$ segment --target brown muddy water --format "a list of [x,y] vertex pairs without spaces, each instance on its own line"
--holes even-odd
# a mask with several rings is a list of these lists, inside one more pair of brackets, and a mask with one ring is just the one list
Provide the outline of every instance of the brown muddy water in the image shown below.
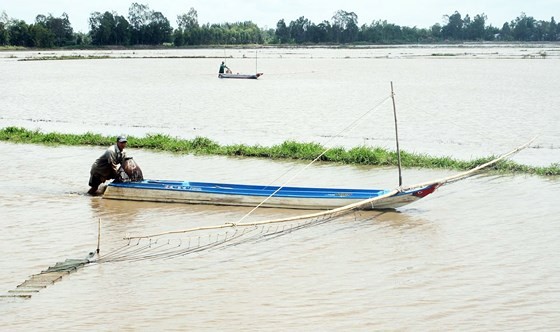
[[[424,199],[392,212],[360,212],[263,241],[196,253],[174,258],[91,264],[27,299],[0,298],[0,327],[9,331],[48,330],[275,330],[483,330],[560,330],[560,224],[560,178],[521,175],[482,174],[442,188]],[[1,92],[0,127],[17,126],[51,132],[145,135],[156,132],[184,138],[207,137],[223,144],[274,144],[291,140],[349,147],[364,145],[394,148],[392,110],[388,99],[391,81],[395,84],[401,150],[465,159],[503,153],[539,134],[533,145],[512,159],[533,166],[560,162],[560,79],[560,46],[550,44],[483,47],[336,49],[284,49],[102,52],[116,58],[98,60],[16,61],[23,58],[73,52],[0,52]],[[0,142],[0,163],[5,166],[0,181],[0,294],[6,294],[29,277],[67,258],[83,258],[97,247],[98,222],[101,222],[101,255],[128,244],[122,237],[239,221],[250,209],[240,208],[112,201],[85,195],[90,164],[104,151],[101,147],[51,147]],[[129,152],[141,166],[146,178],[280,184],[306,165],[297,162],[169,154],[130,148]],[[397,169],[314,164],[289,183],[295,185],[374,187],[393,188],[397,183]],[[405,185],[456,174],[452,170],[404,169]],[[259,80],[219,80],[215,75],[223,56],[233,72],[265,72]],[[259,209],[248,219],[255,220],[298,215],[301,211]],[[167,237],[186,242],[186,234]],[[199,55],[216,58],[186,58]]]

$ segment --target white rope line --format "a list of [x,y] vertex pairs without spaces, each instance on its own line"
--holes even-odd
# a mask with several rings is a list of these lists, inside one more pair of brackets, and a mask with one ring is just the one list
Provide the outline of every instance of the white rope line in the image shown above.
[[308,214],[285,218],[275,219],[246,223],[228,223],[220,225],[199,227],[182,230],[172,231],[148,235],[138,236],[129,236],[124,238],[128,240],[157,237],[166,235],[184,233],[206,230],[212,230],[231,227],[237,227],[258,226],[272,223],[287,222],[305,219],[324,217],[327,218],[338,216],[358,208],[395,195],[400,192],[431,185],[436,185],[440,186],[449,183],[457,181],[471,176],[477,172],[494,164],[528,147],[538,136],[534,136],[530,141],[490,161],[480,165],[470,170],[451,176],[444,178],[422,183],[397,188],[382,195],[371,198],[355,203],[330,210]]
[[[286,181],[280,186],[272,193],[246,214],[238,220],[238,223],[241,222],[259,208],[295,178],[301,174],[305,170],[318,160],[329,151],[334,147],[331,146],[326,149],[314,159]],[[353,127],[368,114],[375,110],[388,100],[392,96],[388,96],[383,99],[376,104],[373,108],[367,111],[360,116],[340,131],[335,135],[329,139],[325,145],[328,146],[332,143],[331,142],[339,138],[342,133],[349,130]]]

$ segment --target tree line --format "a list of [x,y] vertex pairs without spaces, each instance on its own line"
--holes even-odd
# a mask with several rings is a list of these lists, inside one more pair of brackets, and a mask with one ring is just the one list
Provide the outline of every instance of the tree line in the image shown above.
[[0,16],[0,45],[46,48],[74,46],[105,46],[164,45],[180,47],[202,45],[285,44],[301,45],[310,44],[379,44],[426,43],[478,41],[560,41],[560,27],[551,16],[550,21],[538,20],[524,13],[498,28],[487,24],[487,16],[483,13],[470,17],[467,13],[464,17],[457,11],[450,15],[444,15],[444,24],[437,23],[428,28],[400,26],[383,20],[374,21],[369,24],[358,25],[358,17],[355,13],[341,10],[337,11],[330,20],[325,20],[317,24],[302,16],[288,23],[283,18],[278,21],[275,28],[261,28],[251,21],[231,23],[211,24],[199,24],[197,11],[193,8],[176,18],[177,28],[173,28],[169,20],[160,12],[152,10],[147,5],[132,3],[126,17],[114,12],[93,12],[89,18],[89,31],[85,33],[74,33],[67,13],[63,13],[61,17],[38,15],[34,23],[29,24],[22,20],[8,18],[4,11]]

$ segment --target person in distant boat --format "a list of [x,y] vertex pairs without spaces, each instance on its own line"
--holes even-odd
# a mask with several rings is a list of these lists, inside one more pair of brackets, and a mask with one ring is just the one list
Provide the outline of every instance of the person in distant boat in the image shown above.
[[87,194],[95,195],[100,185],[107,180],[116,178],[119,172],[119,168],[127,159],[125,150],[127,143],[127,138],[124,136],[118,136],[115,144],[108,148],[93,164],[90,171],[89,187],[91,187]]
[[219,74],[222,74],[226,72],[227,69],[227,72],[231,73],[230,69],[226,66],[224,61],[222,61],[222,62],[219,69]]

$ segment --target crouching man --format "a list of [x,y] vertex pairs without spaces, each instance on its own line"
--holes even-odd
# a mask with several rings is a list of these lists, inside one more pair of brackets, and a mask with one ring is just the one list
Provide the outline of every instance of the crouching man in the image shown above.
[[91,187],[87,194],[96,195],[99,187],[101,184],[110,179],[115,179],[119,173],[119,168],[127,159],[125,150],[127,143],[127,138],[124,136],[118,136],[115,144],[108,148],[92,165],[90,173],[89,186]]

